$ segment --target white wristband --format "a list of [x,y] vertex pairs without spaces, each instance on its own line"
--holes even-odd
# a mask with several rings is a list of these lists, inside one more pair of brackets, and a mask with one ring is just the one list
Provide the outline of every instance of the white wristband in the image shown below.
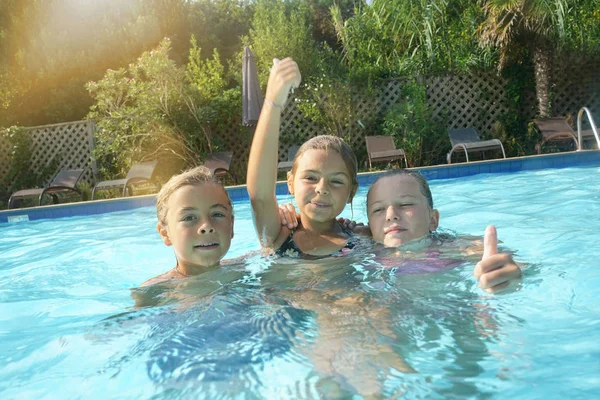
[[274,108],[283,109],[283,105],[277,104],[268,99],[265,98],[264,102],[270,105],[270,106]]

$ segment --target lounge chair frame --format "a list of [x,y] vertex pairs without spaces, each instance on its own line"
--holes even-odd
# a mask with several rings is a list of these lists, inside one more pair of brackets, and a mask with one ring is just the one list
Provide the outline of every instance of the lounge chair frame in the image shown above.
[[548,142],[565,143],[569,143],[573,140],[576,150],[580,147],[575,133],[566,120],[560,117],[552,117],[554,118],[537,119],[533,120],[542,135],[542,139],[535,147],[538,154],[542,154],[542,146]]
[[59,204],[57,194],[61,192],[75,192],[81,196],[82,200],[85,200],[85,194],[80,191],[76,186],[84,172],[83,168],[75,170],[62,170],[56,175],[48,186],[44,188],[19,190],[11,195],[8,202],[8,209],[14,208],[15,202],[29,198],[38,198],[37,205],[41,206],[43,197],[47,194],[51,196],[53,200],[53,204]]
[[500,140],[496,139],[481,141],[475,129],[471,127],[472,128],[466,128],[452,129],[448,131],[449,138],[453,147],[447,155],[447,160],[448,164],[451,164],[451,158],[454,152],[458,150],[465,152],[466,162],[469,162],[469,157],[468,155],[469,151],[479,151],[483,152],[489,150],[501,149],[503,158],[506,158],[505,150]]
[[287,161],[283,161],[278,163],[278,172],[285,171],[287,171],[286,172],[291,170],[293,166],[293,161],[300,147],[300,145],[294,145],[288,148],[287,158]]
[[116,189],[122,189],[122,197],[126,196],[128,191],[131,193],[130,187],[133,185],[147,182],[152,184],[159,189],[161,187],[160,183],[153,179],[154,172],[157,164],[157,160],[153,160],[132,165],[125,178],[121,179],[102,181],[95,185],[92,191],[92,200],[94,200],[95,195],[98,191]]
[[365,138],[368,157],[369,168],[372,168],[372,163],[385,162],[390,163],[398,160],[400,167],[402,166],[402,160],[404,160],[405,166],[408,167],[407,159],[403,149],[397,149],[392,136],[379,135],[377,136],[366,136]]
[[207,156],[203,165],[209,169],[214,177],[220,178],[228,174],[233,180],[236,186],[238,182],[236,175],[230,171],[230,167],[233,155],[233,152],[216,152],[207,154]]

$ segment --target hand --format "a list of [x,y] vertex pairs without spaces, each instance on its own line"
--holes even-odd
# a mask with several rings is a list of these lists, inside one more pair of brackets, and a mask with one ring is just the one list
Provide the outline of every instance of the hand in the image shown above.
[[291,230],[292,230],[298,226],[298,221],[299,217],[293,205],[288,202],[287,204],[279,205],[279,209],[281,224]]
[[521,270],[509,254],[503,253],[497,254],[497,232],[495,226],[487,226],[484,236],[484,252],[481,261],[476,264],[473,274],[478,280],[481,288],[490,293],[494,293],[507,289],[513,280],[521,279]]
[[265,99],[267,99],[277,106],[282,106],[286,103],[291,87],[297,88],[300,84],[301,80],[301,75],[297,65],[292,59],[289,57],[279,61],[274,61],[274,65],[271,69],[266,92]]
[[365,227],[364,223],[358,223],[355,221],[346,218],[340,217],[338,220],[339,224],[344,228],[349,231],[353,231],[358,227]]
[[346,218],[340,217],[338,220],[339,224],[345,229],[355,234],[363,235],[367,236],[371,236],[371,232],[370,227],[361,222],[361,224]]

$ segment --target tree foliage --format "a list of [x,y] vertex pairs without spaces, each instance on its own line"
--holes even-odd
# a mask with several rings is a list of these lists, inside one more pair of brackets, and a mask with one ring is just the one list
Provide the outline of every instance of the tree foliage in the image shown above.
[[200,59],[200,50],[192,37],[190,56],[187,65],[180,67],[169,56],[171,42],[165,39],[154,50],[144,53],[126,69],[108,70],[104,78],[96,82],[88,82],[87,87],[95,102],[87,118],[95,120],[99,129],[97,134],[96,155],[102,174],[108,177],[124,174],[133,162],[145,159],[159,158],[169,164],[172,170],[197,164],[201,154],[214,150],[213,136],[215,125],[224,112],[231,113],[231,108],[241,104],[224,91],[224,69],[220,62],[218,52],[214,50],[212,59]]
[[[483,3],[485,19],[480,26],[480,43],[484,46],[490,46],[499,50],[498,68],[502,69],[511,59],[521,62],[524,57],[531,57],[535,69],[536,91],[538,102],[538,114],[542,117],[549,117],[551,113],[551,88],[553,84],[552,71],[552,63],[558,50],[573,49],[583,52],[591,52],[600,49],[600,18],[594,21],[593,14],[582,12],[582,9],[593,10],[594,6],[587,0],[490,0]],[[588,23],[582,24],[577,21],[578,16]],[[600,8],[596,2],[595,7]]]
[[190,49],[190,37],[193,33],[198,41],[198,47],[207,49],[218,48],[223,62],[239,51],[241,36],[248,31],[253,8],[247,0],[199,0],[191,2],[184,0],[126,0],[114,1],[88,0],[3,0],[0,5],[0,126],[20,125],[27,126],[78,120],[84,118],[93,102],[85,88],[86,82],[100,79],[108,69],[117,70],[136,60],[140,54],[153,48],[167,36],[171,41],[171,57],[178,64],[186,64]]
[[[518,115],[522,95],[535,75],[542,106],[541,115],[548,114],[553,82],[543,61],[567,54],[597,54],[600,49],[600,3],[596,0],[375,0],[367,2],[360,0],[99,0],[1,0],[0,5],[0,126],[29,126],[94,118],[98,123],[98,159],[107,177],[123,174],[133,162],[159,154],[168,155],[174,164],[188,165],[199,160],[197,155],[222,146],[215,130],[241,115],[241,62],[243,45],[250,45],[256,57],[263,88],[274,58],[293,57],[299,64],[305,85],[296,92],[301,111],[326,131],[342,136],[362,118],[356,114],[354,96],[375,86],[376,80],[453,73],[470,73],[506,65],[502,73],[509,81],[506,89],[514,103],[510,115],[502,116],[502,129],[498,130],[515,152],[526,152],[532,142],[522,134],[526,122]],[[412,143],[418,124],[427,122],[419,90],[407,91],[413,94],[394,109],[400,117],[389,113],[378,121],[360,121],[375,132],[387,132]],[[422,144],[414,162],[428,163],[427,142]]]
[[320,64],[319,52],[317,43],[312,36],[312,20],[310,10],[305,2],[301,1],[286,2],[277,0],[257,0],[251,28],[248,36],[244,38],[244,44],[250,45],[256,57],[261,82],[266,83],[274,59],[282,59],[288,56],[292,56],[305,76],[309,76],[317,72]]
[[414,81],[407,81],[401,87],[402,97],[398,103],[389,108],[382,123],[382,132],[395,138],[396,146],[405,150],[407,161],[411,167],[443,163],[445,153],[449,150],[445,130],[443,126],[435,122],[432,117],[432,113],[427,103],[426,94],[426,87]]
[[486,51],[478,48],[474,33],[482,17],[481,9],[474,2],[465,0],[421,0],[417,1],[389,0],[374,0],[371,6],[363,6],[358,9],[354,16],[348,19],[343,19],[341,11],[338,7],[332,7],[332,16],[338,37],[343,45],[344,57],[359,79],[365,76],[371,77],[408,75],[416,73],[464,72],[479,67],[488,65],[490,58]]

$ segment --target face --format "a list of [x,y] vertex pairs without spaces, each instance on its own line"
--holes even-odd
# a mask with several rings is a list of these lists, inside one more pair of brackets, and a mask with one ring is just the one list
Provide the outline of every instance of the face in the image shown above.
[[387,247],[398,247],[412,240],[420,238],[437,229],[439,218],[438,210],[431,210],[417,180],[409,175],[396,175],[380,179],[372,188],[368,200],[368,214],[369,224],[374,240],[383,244]]
[[172,194],[167,203],[166,227],[158,222],[158,229],[164,243],[168,246],[173,246],[178,263],[180,268],[209,267],[217,265],[228,251],[233,235],[233,216],[228,197],[222,186],[211,182],[198,185],[189,185],[181,187]]
[[341,155],[335,151],[317,150],[309,150],[302,154],[297,162],[297,167],[294,175],[288,175],[288,186],[290,193],[294,195],[303,221],[307,219],[318,222],[326,222],[336,218],[342,211],[347,203],[350,202],[357,188],[352,179]]

